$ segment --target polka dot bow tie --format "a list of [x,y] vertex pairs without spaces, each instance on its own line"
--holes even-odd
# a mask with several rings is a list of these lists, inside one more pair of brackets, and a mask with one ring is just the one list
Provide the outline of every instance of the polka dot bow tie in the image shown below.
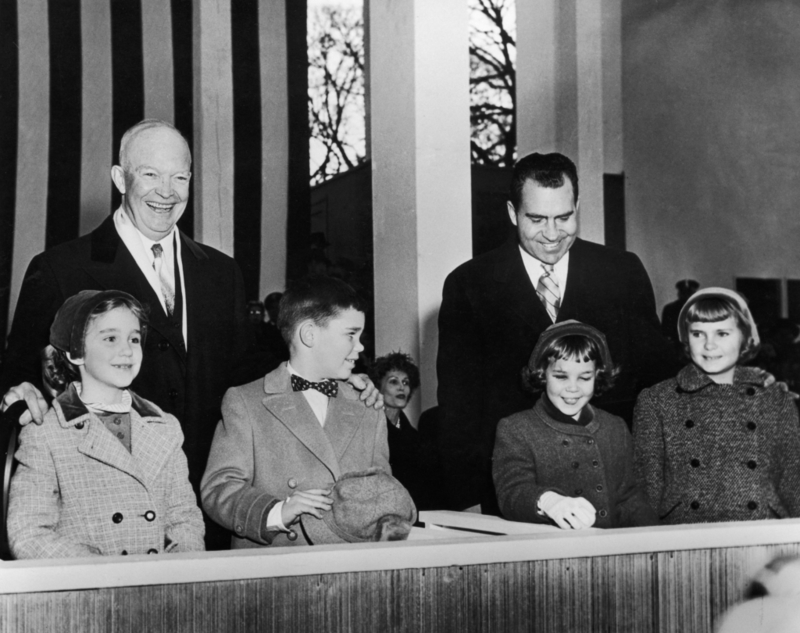
[[306,380],[299,376],[292,374],[291,377],[291,383],[294,391],[304,391],[310,389],[314,389],[329,397],[336,397],[338,392],[338,382],[331,380],[327,380],[320,382],[311,382]]

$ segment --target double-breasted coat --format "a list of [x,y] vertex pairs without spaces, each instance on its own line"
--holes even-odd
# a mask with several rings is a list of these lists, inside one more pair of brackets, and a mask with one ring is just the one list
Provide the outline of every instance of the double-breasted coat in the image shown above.
[[187,461],[182,450],[183,436],[177,420],[154,405],[132,393],[131,422],[131,452],[110,432],[99,418],[88,411],[71,385],[53,404],[42,425],[28,424],[22,429],[17,454],[18,468],[11,482],[8,522],[10,548],[15,558],[58,558],[97,555],[115,555],[195,551],[204,550],[204,529],[202,516],[188,478]]
[[347,383],[340,383],[338,395],[329,400],[324,428],[319,422],[302,392],[293,392],[286,362],[282,364],[261,380],[228,390],[223,401],[223,415],[216,431],[201,489],[203,507],[213,519],[233,532],[231,548],[308,544],[299,524],[293,529],[298,536],[293,542],[284,531],[266,530],[267,516],[277,502],[284,500],[295,491],[331,488],[340,475],[377,466],[390,474],[386,421],[383,413],[367,407],[358,398],[358,394]]
[[634,475],[632,439],[623,419],[592,407],[593,419],[585,426],[564,423],[548,415],[542,397],[534,407],[501,420],[498,427],[493,460],[493,474],[499,503],[503,516],[510,520],[538,523],[553,523],[548,517],[539,513],[537,504],[540,496],[548,490],[565,496],[586,498],[597,510],[594,527],[604,528],[654,525],[659,523]]
[[642,392],[637,402],[634,418],[634,443],[637,474],[643,480],[651,503],[664,523],[671,524],[800,517],[800,428],[797,408],[791,397],[776,385],[765,387],[761,373],[751,368],[736,366],[733,385],[718,384],[691,363],[680,371],[677,376]]

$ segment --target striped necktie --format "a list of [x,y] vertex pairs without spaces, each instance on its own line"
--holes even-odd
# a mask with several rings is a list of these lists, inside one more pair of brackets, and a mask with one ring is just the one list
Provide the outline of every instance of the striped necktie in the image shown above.
[[536,291],[546,310],[552,321],[555,323],[560,306],[561,298],[557,279],[554,274],[554,270],[553,265],[547,264],[542,264],[544,271],[539,280],[537,286]]
[[167,267],[168,265],[164,262],[163,249],[160,244],[153,244],[152,249],[154,256],[154,261],[153,266],[159,278],[163,295],[165,300],[167,315],[173,316],[175,305],[175,292],[173,286],[173,282],[169,278]]

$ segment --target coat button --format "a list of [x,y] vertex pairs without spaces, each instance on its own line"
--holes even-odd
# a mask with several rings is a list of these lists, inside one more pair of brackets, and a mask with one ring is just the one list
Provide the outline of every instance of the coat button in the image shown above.
[[751,431],[753,431],[757,428],[757,424],[755,422],[751,421],[747,423],[747,429]]
[[690,463],[693,468],[698,468],[700,465],[700,461],[697,459],[692,459]]
[[178,390],[173,388],[169,390],[168,394],[170,398],[177,398],[178,394]]
[[297,482],[295,478],[290,478],[287,482],[287,486],[291,489],[295,489],[297,486]]
[[287,536],[288,540],[293,541],[297,540],[298,536],[296,532],[297,531],[291,530],[287,533]]
[[169,343],[166,339],[162,339],[158,344],[158,349],[163,352],[165,352],[170,348]]
[[595,468],[599,467],[599,461],[594,459],[592,463]]
[[700,503],[696,500],[691,502],[690,507],[694,510],[696,510],[700,508]]
[[574,491],[575,496],[579,496],[582,495],[583,491],[582,488],[579,488]]
[[756,392],[755,388],[751,387],[749,387],[746,391],[746,392],[748,396],[752,396],[755,395]]
[[752,510],[756,510],[758,507],[758,503],[754,501],[749,501],[747,505],[748,509]]
[[757,468],[757,462],[754,460],[749,460],[747,463],[748,468],[752,470]]
[[154,548],[152,548],[147,551],[147,554],[158,554],[158,550]]
[[685,424],[686,428],[693,428],[695,424],[691,419],[687,420],[686,420]]
[[84,422],[79,422],[75,424],[75,428],[79,430],[82,430],[84,427]]
[[576,469],[579,468],[579,462],[575,461],[573,462],[572,463],[572,468]]
[[601,518],[605,518],[607,515],[608,514],[606,510],[602,509],[604,510],[600,510],[598,513]]
[[235,531],[240,534],[243,532],[243,526],[241,525],[236,525],[235,527]]
[[112,515],[112,521],[116,524],[120,524],[123,520],[123,516],[121,513],[117,512]]
[[564,439],[562,442],[562,445],[567,446],[571,443],[570,442],[568,439]]
[[144,514],[144,518],[149,522],[150,522],[154,521],[156,517],[156,513],[154,511],[150,510]]
[[597,492],[602,492],[603,490],[603,485],[599,484],[595,488]]
[[128,554],[127,550],[122,550],[121,555],[125,556],[129,555]]
[[592,445],[595,443],[594,439],[589,439],[587,442],[587,444]]

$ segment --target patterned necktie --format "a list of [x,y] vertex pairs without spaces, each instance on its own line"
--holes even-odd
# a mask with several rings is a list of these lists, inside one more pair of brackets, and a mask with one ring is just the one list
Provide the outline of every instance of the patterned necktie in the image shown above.
[[327,380],[320,382],[310,382],[301,377],[291,373],[291,383],[294,391],[304,391],[310,389],[314,389],[329,397],[336,397],[338,392],[338,383],[333,380]]
[[167,268],[164,261],[163,252],[163,247],[159,244],[153,244],[152,249],[154,256],[154,261],[153,266],[159,278],[161,286],[162,293],[164,297],[168,316],[172,316],[174,312],[175,300],[174,283],[170,280]]
[[547,264],[542,264],[544,271],[539,279],[536,290],[537,294],[544,305],[548,314],[553,322],[555,323],[560,305],[560,292],[557,279],[554,274],[554,270],[553,265]]

